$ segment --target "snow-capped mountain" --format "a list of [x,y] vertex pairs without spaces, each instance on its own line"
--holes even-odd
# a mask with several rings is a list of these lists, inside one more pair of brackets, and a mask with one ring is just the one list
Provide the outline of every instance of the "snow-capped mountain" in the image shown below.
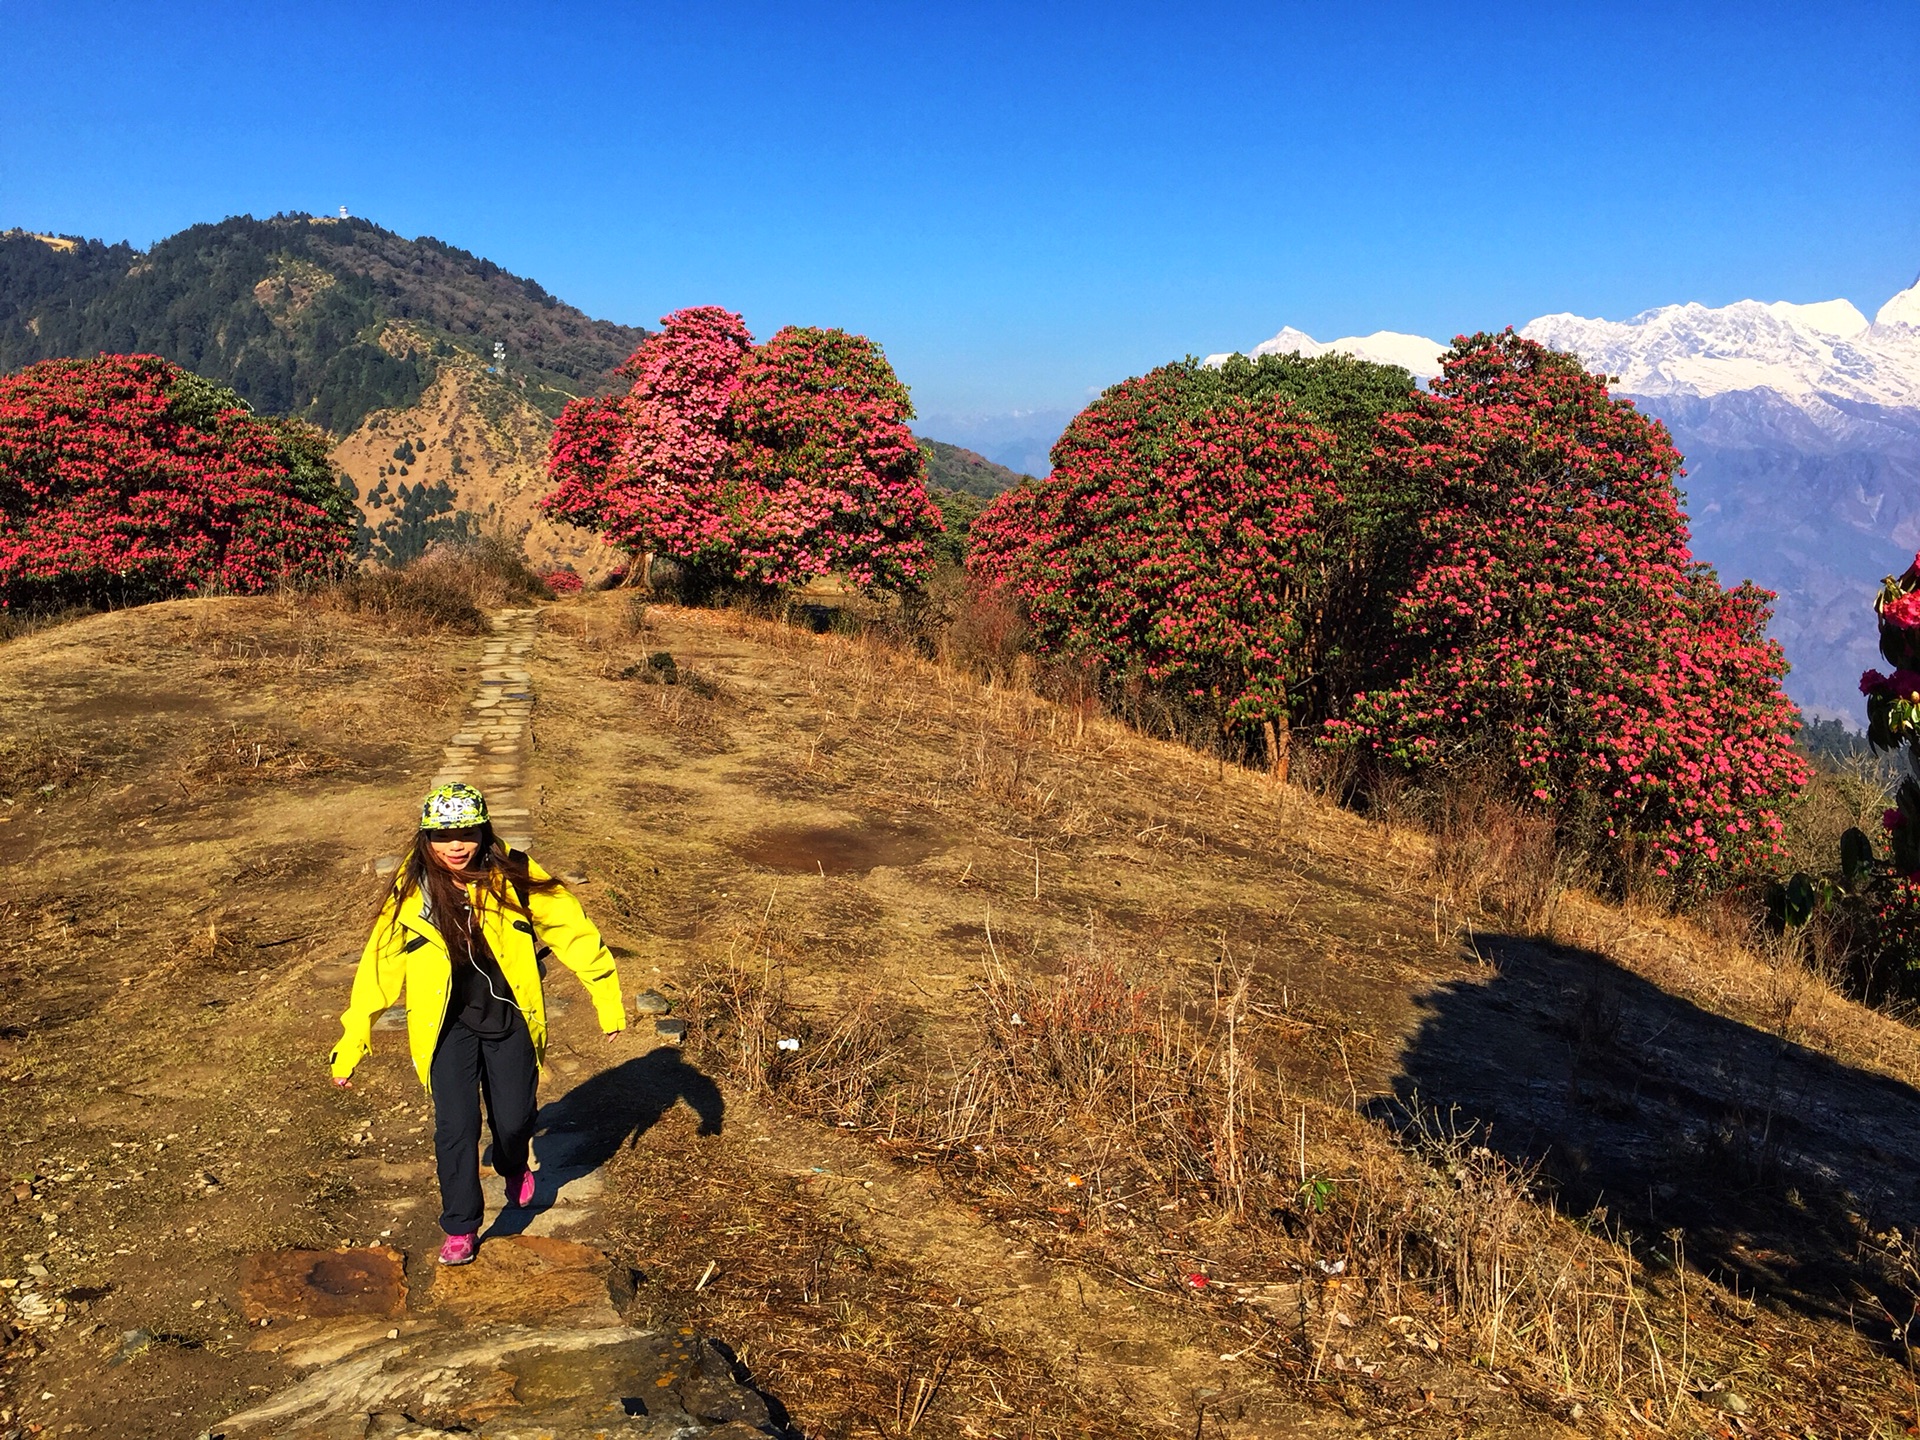
[[1554,348],[1579,354],[1589,366],[1616,376],[1620,390],[1639,396],[1706,396],[1761,389],[1824,406],[1833,400],[1903,408],[1920,407],[1920,287],[1919,283],[1888,300],[1871,324],[1849,300],[1809,304],[1742,302],[1714,309],[1697,304],[1663,306],[1618,323],[1563,314],[1544,316],[1529,323],[1521,333]]
[[[1381,364],[1396,365],[1409,370],[1417,379],[1430,380],[1439,374],[1438,356],[1446,348],[1425,337],[1383,330],[1364,337],[1349,337],[1323,343],[1292,327],[1285,327],[1275,336],[1246,352],[1255,358],[1269,354],[1298,353],[1309,358],[1336,352]],[[1205,364],[1217,365],[1229,357],[1225,353],[1207,356]]]
[[[1519,333],[1580,357],[1587,366],[1615,377],[1615,389],[1667,423],[1688,462],[1684,481],[1696,553],[1729,581],[1750,578],[1779,594],[1773,631],[1795,666],[1787,687],[1804,709],[1860,724],[1857,675],[1879,661],[1870,602],[1881,576],[1906,568],[1920,542],[1920,285],[1919,281],[1882,305],[1871,322],[1849,301],[1663,305],[1620,322],[1561,314],[1539,317]],[[1320,354],[1336,351],[1403,366],[1424,380],[1438,373],[1439,341],[1391,332],[1319,343],[1291,327],[1250,352]]]

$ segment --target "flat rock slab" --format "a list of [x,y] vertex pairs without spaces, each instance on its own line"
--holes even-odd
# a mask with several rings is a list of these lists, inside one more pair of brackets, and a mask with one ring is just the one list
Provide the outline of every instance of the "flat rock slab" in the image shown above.
[[784,1417],[742,1378],[725,1350],[682,1331],[560,1325],[547,1327],[503,1326],[479,1331],[441,1332],[388,1342],[327,1367],[215,1428],[227,1437],[282,1437],[286,1440],[426,1440],[447,1434],[491,1440],[579,1440],[614,1436],[642,1440],[703,1436],[726,1440],[781,1434]]
[[467,1266],[440,1268],[434,1277],[427,1301],[435,1311],[467,1324],[538,1322],[565,1313],[581,1324],[613,1324],[617,1318],[613,1307],[631,1296],[631,1283],[624,1268],[615,1266],[603,1252],[588,1246],[548,1236],[524,1234],[483,1240],[476,1259]]
[[240,1282],[241,1309],[247,1320],[368,1316],[391,1317],[403,1314],[407,1300],[403,1254],[390,1246],[325,1251],[296,1249],[261,1252],[247,1258]]

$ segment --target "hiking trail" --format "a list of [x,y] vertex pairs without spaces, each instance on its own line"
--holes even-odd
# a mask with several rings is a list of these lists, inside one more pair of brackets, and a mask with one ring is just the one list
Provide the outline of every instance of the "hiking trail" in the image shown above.
[[[714,1436],[729,1440],[780,1432],[782,1416],[739,1378],[730,1353],[684,1328],[647,1330],[624,1324],[616,1307],[632,1297],[633,1276],[599,1249],[600,1166],[610,1152],[598,1127],[624,1110],[604,1070],[590,1074],[564,1053],[549,1060],[535,1145],[536,1195],[528,1210],[506,1209],[503,1179],[482,1161],[488,1220],[477,1257],[468,1267],[434,1269],[422,1256],[406,1276],[401,1252],[387,1245],[335,1251],[286,1251],[252,1256],[241,1283],[242,1308],[282,1359],[305,1373],[297,1382],[226,1420],[207,1435],[287,1437],[291,1440],[363,1440],[404,1434],[410,1440],[475,1433],[504,1440]],[[535,701],[526,661],[539,627],[538,610],[510,608],[495,615],[466,719],[447,744],[434,784],[463,780],[484,790],[498,835],[516,849],[532,846],[534,816],[523,792]],[[562,1014],[576,1001],[562,981],[548,1004]],[[404,1010],[395,1006],[376,1028],[404,1032]],[[598,1084],[600,1093],[574,1098],[582,1081]],[[374,869],[391,875],[398,860],[385,856]]]

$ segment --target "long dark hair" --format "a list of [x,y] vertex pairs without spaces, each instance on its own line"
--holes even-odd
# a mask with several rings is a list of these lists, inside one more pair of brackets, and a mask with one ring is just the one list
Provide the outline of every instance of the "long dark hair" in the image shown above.
[[[437,923],[458,965],[466,958],[466,937],[462,928],[445,922],[461,912],[463,883],[476,883],[505,910],[530,920],[528,909],[520,900],[520,894],[544,893],[559,888],[560,882],[552,877],[533,878],[526,853],[510,849],[486,822],[481,825],[475,855],[467,870],[457,875],[435,862],[429,850],[435,831],[419,830],[395,875],[391,893],[400,900],[424,890]],[[397,924],[398,904],[390,921]]]

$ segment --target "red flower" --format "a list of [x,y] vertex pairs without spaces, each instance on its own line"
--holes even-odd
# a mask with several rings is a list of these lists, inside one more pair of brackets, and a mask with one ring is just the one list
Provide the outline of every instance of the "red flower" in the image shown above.
[[1882,605],[1880,612],[1883,622],[1896,628],[1906,630],[1920,628],[1920,589],[1902,594]]
[[352,508],[325,458],[324,441],[310,426],[255,418],[239,398],[155,356],[102,355],[90,360],[47,360],[0,379],[0,608],[146,602],[215,588],[248,593],[337,571],[350,547],[355,524]]

